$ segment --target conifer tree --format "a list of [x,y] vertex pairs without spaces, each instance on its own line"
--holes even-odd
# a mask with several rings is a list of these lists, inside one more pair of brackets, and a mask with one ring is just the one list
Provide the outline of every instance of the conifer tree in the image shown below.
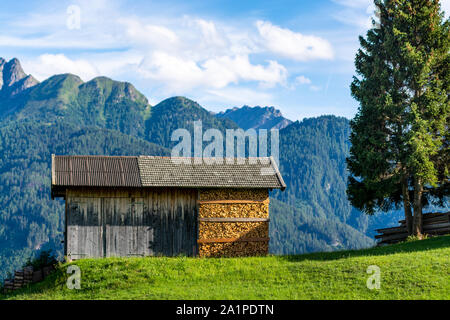
[[351,138],[352,146],[347,161],[350,172],[347,193],[350,200],[354,206],[370,214],[380,210],[384,211],[403,205],[408,233],[421,236],[422,230],[422,207],[432,202],[442,205],[449,194],[449,127],[450,112],[449,103],[449,19],[445,20],[438,0],[385,0],[375,2],[379,15],[379,22],[367,34],[366,38],[360,37],[361,48],[357,52],[355,63],[357,75],[351,85],[352,95],[360,104],[357,114],[351,123],[352,131]]

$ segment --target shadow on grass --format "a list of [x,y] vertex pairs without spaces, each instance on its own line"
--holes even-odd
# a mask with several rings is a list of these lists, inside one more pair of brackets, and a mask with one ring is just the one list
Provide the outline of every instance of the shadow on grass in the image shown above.
[[403,253],[417,252],[450,247],[450,235],[435,237],[423,240],[419,240],[372,248],[359,250],[350,250],[320,253],[314,253],[298,255],[291,255],[279,256],[280,259],[294,262],[298,262],[307,260],[326,261],[336,260],[346,258],[365,256],[376,256]]

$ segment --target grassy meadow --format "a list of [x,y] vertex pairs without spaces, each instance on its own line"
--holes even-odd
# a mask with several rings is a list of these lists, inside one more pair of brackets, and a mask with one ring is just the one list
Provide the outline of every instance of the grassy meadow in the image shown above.
[[[362,250],[307,254],[300,255],[235,258],[198,258],[176,257],[120,258],[86,259],[59,265],[56,271],[40,283],[34,284],[10,294],[0,296],[0,299],[450,299],[450,236],[443,236],[420,241],[412,241],[393,245]],[[69,290],[66,283],[68,277],[67,270],[69,265],[77,265],[81,271],[81,288]],[[366,281],[371,275],[367,273],[367,268],[372,265],[380,267],[380,289],[367,289]]]

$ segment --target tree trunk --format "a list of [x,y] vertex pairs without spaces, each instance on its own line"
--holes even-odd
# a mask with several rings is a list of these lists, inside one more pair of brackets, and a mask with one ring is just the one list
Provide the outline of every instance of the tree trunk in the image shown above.
[[408,234],[411,235],[413,230],[413,218],[411,209],[409,193],[408,186],[408,181],[406,176],[404,176],[402,180],[402,189],[403,201],[405,217],[406,227]]
[[423,187],[422,183],[421,178],[416,178],[414,184],[414,207],[413,228],[413,233],[414,235],[419,237],[419,239],[422,235],[422,201]]

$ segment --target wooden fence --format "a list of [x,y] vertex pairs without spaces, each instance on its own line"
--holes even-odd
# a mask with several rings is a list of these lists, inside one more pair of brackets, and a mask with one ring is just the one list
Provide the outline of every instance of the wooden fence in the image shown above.
[[[429,213],[423,214],[423,233],[429,235],[442,235],[450,233],[450,212],[445,213]],[[386,228],[375,230],[380,234],[375,236],[376,239],[379,239],[378,245],[385,244],[390,244],[400,242],[406,240],[408,234],[406,228],[406,224],[405,220],[399,220],[400,226],[396,227]]]

